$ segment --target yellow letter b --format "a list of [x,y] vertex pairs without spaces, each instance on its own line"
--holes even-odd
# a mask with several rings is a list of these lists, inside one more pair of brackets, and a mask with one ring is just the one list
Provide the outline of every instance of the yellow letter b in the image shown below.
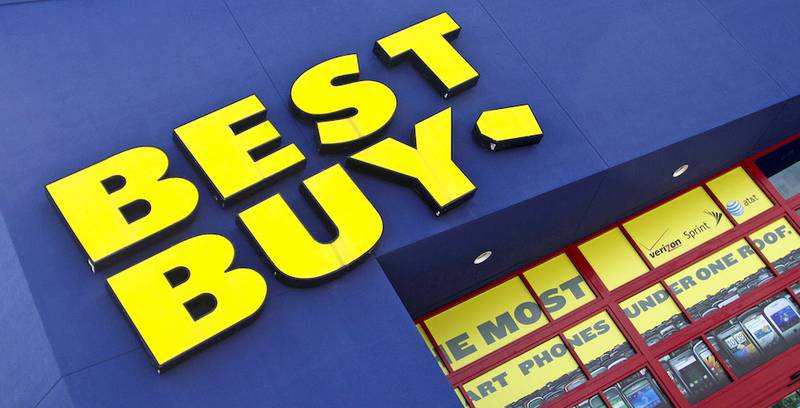
[[222,334],[250,320],[264,303],[267,290],[266,282],[259,273],[250,269],[240,268],[226,272],[234,259],[234,248],[227,239],[218,235],[201,235],[182,242],[140,263],[109,278],[107,282],[122,308],[143,341],[157,368],[161,372],[193,351]]
[[139,147],[118,154],[47,185],[47,190],[55,204],[87,255],[93,270],[105,263],[114,255],[189,217],[197,205],[199,192],[190,181],[179,178],[164,178],[168,167],[168,157],[160,150],[153,147]]

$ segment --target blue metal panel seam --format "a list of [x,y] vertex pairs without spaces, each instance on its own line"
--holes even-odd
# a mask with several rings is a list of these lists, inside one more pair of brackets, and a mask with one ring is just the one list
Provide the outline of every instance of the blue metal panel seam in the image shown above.
[[[138,346],[134,348],[115,355],[107,358],[90,364],[66,374],[62,374],[59,378],[34,407],[38,407],[47,396],[56,386],[60,382],[70,376],[76,374],[93,367],[102,364],[125,356],[126,355],[139,350],[142,349],[142,346]],[[69,389],[67,386],[67,392]]]
[[515,43],[510,38],[503,28],[498,23],[495,18],[486,8],[480,0],[475,0],[481,8],[498,28],[505,38],[520,57],[524,61],[526,65],[552,97],[553,99],[564,112],[572,123],[606,166],[607,169],[609,166],[608,162],[600,153],[596,147],[586,135],[584,131],[575,120],[568,110],[563,105],[557,96],[555,95],[547,84],[539,74],[532,66],[528,60],[520,51]]
[[[50,335],[48,333],[47,326],[41,323],[42,331],[45,337],[51,357],[53,360],[59,373],[59,376],[52,385],[42,396],[36,405],[38,406],[46,397],[49,393],[58,383],[63,378],[63,374],[60,373],[61,369],[60,365],[55,357],[55,356],[50,339]],[[24,281],[28,293],[31,294],[31,298],[34,308],[34,313],[41,322],[39,308],[36,297],[32,295],[27,276],[22,272],[21,277]],[[10,244],[12,252],[19,263],[19,258],[17,254],[16,247],[13,238],[9,233],[7,237]],[[3,221],[3,215],[0,210],[0,222],[3,222],[2,227],[5,228],[5,221]]]
[[[64,378],[62,374],[53,384],[42,396],[39,400],[34,406],[34,408],[38,408],[46,399],[55,388]],[[69,391],[67,388],[67,394],[69,397]]]
[[717,16],[704,2],[703,0],[697,0],[700,6],[708,12],[708,13],[719,25],[747,55],[761,71],[765,73],[777,86],[787,98],[791,97],[788,91],[780,83],[755,57],[750,50],[742,44],[739,40]]
[[[226,0],[222,0],[228,13],[250,49],[254,57],[255,57],[270,83],[277,93],[282,99],[286,100],[285,96],[281,94],[280,90],[277,86],[267,70],[263,62],[256,52],[250,40],[245,33],[239,22],[236,18]],[[293,126],[297,127],[297,124],[293,122]]]

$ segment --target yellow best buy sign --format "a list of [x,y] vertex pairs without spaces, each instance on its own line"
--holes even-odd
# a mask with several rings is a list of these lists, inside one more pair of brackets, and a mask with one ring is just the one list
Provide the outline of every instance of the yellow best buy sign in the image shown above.
[[[430,205],[437,216],[467,200],[477,188],[452,159],[452,108],[443,109],[414,125],[411,144],[391,137],[375,142],[396,113],[397,101],[393,90],[381,82],[360,79],[359,55],[349,54],[325,60],[302,73],[291,87],[291,107],[300,117],[314,123],[320,152],[349,152],[347,168],[373,172],[413,186]],[[159,371],[171,366],[192,351],[253,318],[264,303],[268,288],[260,272],[246,268],[230,269],[234,256],[234,246],[224,236],[208,234],[190,238],[106,280],[112,293],[139,334]],[[188,220],[196,209],[200,193],[187,179],[167,176],[168,157],[157,147],[136,147],[118,154],[46,185],[47,192],[84,251],[93,270],[103,267],[120,255]],[[302,181],[302,190],[338,232],[330,243],[315,240],[279,193],[237,214],[237,221],[285,283],[314,286],[334,278],[371,254],[383,232],[382,216],[338,163]],[[174,129],[174,140],[207,181],[222,207],[305,167],[306,156],[295,144],[282,144],[280,131],[267,118],[267,106],[254,94]],[[461,28],[446,12],[376,40],[373,51],[388,66],[412,59],[444,99],[476,84],[480,75],[452,45]],[[473,135],[481,145],[493,150],[538,142],[543,134],[528,104],[484,112],[477,121]]]

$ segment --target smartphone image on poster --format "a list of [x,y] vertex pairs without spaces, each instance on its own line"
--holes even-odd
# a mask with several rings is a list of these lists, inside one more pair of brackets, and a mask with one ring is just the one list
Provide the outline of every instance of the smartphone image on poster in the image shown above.
[[600,397],[596,395],[597,396],[594,396],[588,400],[582,402],[575,407],[577,408],[606,408],[605,404]]
[[621,393],[617,387],[607,389],[604,393],[606,397],[611,405],[611,408],[630,408],[623,398]]
[[649,378],[643,378],[625,387],[623,391],[624,396],[633,408],[651,408],[664,407],[668,406],[663,397],[653,384]]
[[785,339],[791,343],[795,342],[800,334],[800,316],[795,305],[786,298],[780,298],[767,305],[764,309],[764,313],[777,329],[780,335]]
[[674,370],[671,365],[665,365],[664,368],[671,380],[676,386],[682,395],[687,396],[688,392],[683,383],[682,380],[679,380],[674,372]]
[[741,318],[742,326],[746,329],[762,350],[768,350],[780,343],[780,337],[773,328],[764,315],[757,311],[753,311]]
[[710,372],[714,376],[716,381],[721,381],[727,379],[727,376],[719,361],[715,357],[709,348],[703,342],[697,342],[693,348],[694,353],[697,357]]
[[738,362],[746,364],[750,363],[758,357],[759,353],[755,345],[748,337],[744,331],[737,324],[725,330],[718,336],[724,347],[733,358]]
[[696,389],[701,387],[706,383],[711,380],[711,373],[698,359],[691,350],[686,349],[670,360],[669,363],[679,379],[689,393],[697,393]]
[[540,397],[536,397],[526,403],[525,407],[528,408],[537,408],[544,404],[544,399]]

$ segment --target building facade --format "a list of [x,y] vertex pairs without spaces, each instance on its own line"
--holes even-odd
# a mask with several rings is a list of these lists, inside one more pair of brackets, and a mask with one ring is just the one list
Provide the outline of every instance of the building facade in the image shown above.
[[797,163],[800,158],[800,6],[790,0],[751,2],[714,0],[553,2],[537,1],[346,1],[278,2],[247,0],[155,1],[0,1],[0,277],[0,407],[270,406],[279,407],[554,407],[771,406],[800,387],[799,214]]

